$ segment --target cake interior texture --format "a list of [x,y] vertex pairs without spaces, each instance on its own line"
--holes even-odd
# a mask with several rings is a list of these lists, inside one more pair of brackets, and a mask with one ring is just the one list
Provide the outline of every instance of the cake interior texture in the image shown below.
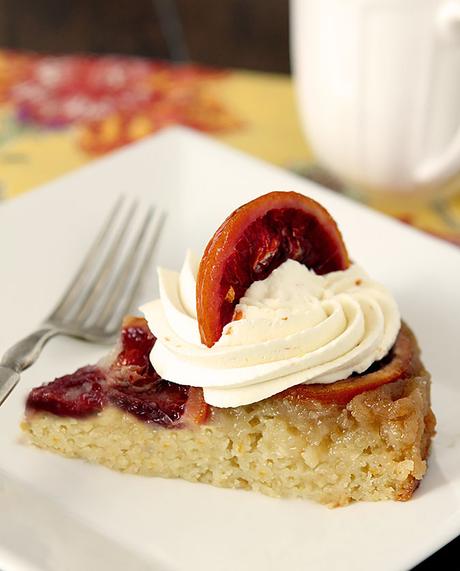
[[226,487],[255,490],[271,496],[307,498],[332,506],[343,506],[353,501],[406,500],[410,498],[426,471],[426,460],[435,425],[435,419],[430,407],[430,376],[421,365],[412,376],[354,396],[349,402],[343,404],[285,398],[271,398],[252,405],[228,409],[212,407],[206,423],[184,423],[179,427],[167,428],[140,420],[128,412],[109,405],[97,413],[84,418],[58,416],[45,411],[28,411],[22,426],[29,440],[37,446],[62,455],[104,465],[112,469],[140,475],[176,478]]

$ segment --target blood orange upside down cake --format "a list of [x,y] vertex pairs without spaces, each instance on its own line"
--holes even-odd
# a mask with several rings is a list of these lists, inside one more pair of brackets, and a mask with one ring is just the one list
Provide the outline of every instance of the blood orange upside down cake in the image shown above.
[[226,487],[252,489],[274,496],[309,498],[335,507],[359,500],[409,500],[426,471],[426,461],[436,421],[430,407],[430,376],[422,364],[415,336],[401,319],[396,302],[384,287],[371,279],[357,264],[351,263],[340,233],[329,213],[313,200],[294,192],[272,192],[244,205],[230,215],[212,237],[198,265],[190,252],[180,273],[159,268],[160,298],[142,306],[144,317],[125,317],[118,346],[95,366],[87,366],[29,392],[23,428],[32,444],[67,456],[84,459],[121,471],[151,476],[179,478]]

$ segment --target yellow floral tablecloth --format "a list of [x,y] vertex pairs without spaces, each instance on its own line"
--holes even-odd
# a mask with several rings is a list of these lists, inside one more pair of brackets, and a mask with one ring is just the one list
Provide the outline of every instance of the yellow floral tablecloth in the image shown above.
[[[105,153],[173,124],[181,124],[203,131],[232,146],[321,182],[341,192],[353,193],[353,189],[342,188],[316,164],[309,148],[303,137],[295,105],[292,81],[289,76],[206,68],[195,65],[175,66],[159,61],[122,57],[48,56],[5,51],[0,51],[0,199],[12,197],[76,168]],[[449,199],[437,199],[428,204],[406,208],[387,200],[371,205],[460,246],[460,181],[452,183],[454,191]]]

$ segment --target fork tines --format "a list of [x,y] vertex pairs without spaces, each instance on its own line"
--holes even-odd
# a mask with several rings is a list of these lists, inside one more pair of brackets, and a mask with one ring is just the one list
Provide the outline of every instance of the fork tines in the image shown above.
[[148,267],[148,263],[159,235],[163,219],[151,205],[146,209],[140,208],[138,201],[131,202],[121,196],[117,201],[70,285],[59,303],[47,320],[51,325],[65,329],[72,334],[100,341],[110,341],[117,332],[122,319],[131,307],[141,281]]

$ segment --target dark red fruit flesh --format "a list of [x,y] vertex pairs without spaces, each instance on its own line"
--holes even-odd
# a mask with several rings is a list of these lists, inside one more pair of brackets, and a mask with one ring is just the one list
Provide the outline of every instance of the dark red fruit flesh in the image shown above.
[[145,320],[138,318],[131,318],[129,322],[129,326],[123,326],[121,333],[121,350],[115,362],[115,366],[121,367],[124,366],[133,366],[137,367],[144,372],[147,372],[151,366],[149,356],[155,342],[155,338],[146,325]]
[[225,301],[221,311],[221,318],[224,324],[232,320],[235,305],[253,282],[265,279],[275,269],[288,259],[296,260],[319,274],[324,274],[342,268],[342,260],[334,244],[327,233],[318,228],[318,221],[312,216],[307,216],[302,212],[292,209],[270,211],[250,225],[237,242],[234,253],[228,258],[220,288]]
[[200,264],[197,281],[197,311],[202,343],[211,346],[221,337],[223,327],[233,319],[235,306],[253,282],[264,279],[288,258],[298,261],[319,274],[346,269],[349,264],[348,255],[340,233],[335,222],[326,210],[313,200],[294,192],[272,192],[244,205],[232,213],[216,232],[208,244]]
[[109,388],[109,399],[110,403],[132,414],[144,422],[159,424],[163,426],[171,426],[178,422],[184,413],[190,387],[183,385],[174,384],[161,379],[151,384],[149,387],[143,390],[132,385],[113,387]]
[[50,383],[33,389],[27,399],[26,405],[28,409],[45,411],[59,416],[84,417],[101,411],[107,400],[105,386],[105,375],[101,369],[93,366],[88,366],[79,369],[74,373],[56,379]]
[[[208,415],[209,406],[204,403],[201,389],[192,389],[188,386],[175,384],[161,378],[151,366],[149,356],[155,340],[143,318],[129,317],[124,322],[121,335],[121,347],[112,364],[107,367],[90,366],[79,369],[73,374],[58,378],[49,384],[33,389],[29,395],[26,406],[29,411],[45,411],[56,415],[80,418],[98,413],[109,403],[135,416],[144,422],[156,424],[166,428],[180,426],[182,418],[186,413],[187,422],[203,423]],[[188,408],[189,392],[192,397]]]

